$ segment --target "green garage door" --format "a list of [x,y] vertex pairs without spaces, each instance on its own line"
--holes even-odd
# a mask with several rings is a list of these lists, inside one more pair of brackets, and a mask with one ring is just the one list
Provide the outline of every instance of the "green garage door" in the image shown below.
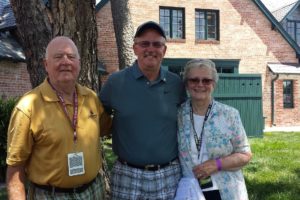
[[219,80],[218,85],[213,94],[215,99],[223,103],[234,107],[238,109],[240,113],[242,121],[248,136],[251,137],[262,137],[263,134],[264,122],[262,110],[262,94],[261,75],[247,74],[219,74],[220,79]]

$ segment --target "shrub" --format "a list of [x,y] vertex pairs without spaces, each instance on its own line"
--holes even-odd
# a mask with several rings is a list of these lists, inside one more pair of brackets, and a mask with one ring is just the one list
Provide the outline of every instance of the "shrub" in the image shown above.
[[0,98],[0,182],[5,182],[6,166],[6,162],[7,142],[7,131],[9,123],[11,113],[17,101],[17,99],[12,99],[4,100]]

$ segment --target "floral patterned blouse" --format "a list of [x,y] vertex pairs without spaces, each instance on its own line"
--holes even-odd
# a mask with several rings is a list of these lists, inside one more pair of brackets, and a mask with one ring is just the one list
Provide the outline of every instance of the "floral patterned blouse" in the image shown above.
[[[203,132],[206,143],[205,143],[208,153],[209,159],[214,159],[229,155],[236,152],[251,152],[245,131],[240,118],[239,112],[234,108],[216,101],[213,101],[211,111],[206,122],[205,123]],[[191,142],[192,126],[190,116],[191,108],[189,98],[185,103],[183,103],[178,113],[178,128],[179,156],[184,177],[190,177],[194,176],[192,170],[194,165],[192,160],[191,151]],[[222,200],[248,200],[248,196],[244,178],[241,169],[233,171],[221,171],[214,174],[213,175],[220,192]]]

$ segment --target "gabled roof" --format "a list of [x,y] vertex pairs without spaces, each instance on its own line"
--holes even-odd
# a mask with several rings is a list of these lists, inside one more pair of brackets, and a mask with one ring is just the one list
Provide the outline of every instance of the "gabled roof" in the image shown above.
[[0,3],[0,29],[1,31],[4,30],[15,28],[16,24],[15,22],[15,18],[13,12],[13,11],[9,3],[5,4],[5,1],[4,1]]
[[262,3],[267,7],[270,12],[273,12],[279,9],[289,5],[298,1],[299,0],[261,0]]
[[296,9],[299,7],[300,1],[295,1],[297,2],[292,3],[281,8],[272,12],[272,13],[276,19],[280,22],[282,22],[286,17]]
[[274,28],[276,28],[276,29],[290,45],[295,51],[296,53],[296,57],[299,58],[300,58],[300,48],[298,45],[292,38],[285,30],[282,26],[272,14],[262,2],[261,0],[253,0],[253,1],[257,6],[263,13],[271,23]]
[[0,60],[6,60],[21,61],[25,61],[25,55],[24,55],[22,47],[19,44],[8,31],[4,32],[0,32]]

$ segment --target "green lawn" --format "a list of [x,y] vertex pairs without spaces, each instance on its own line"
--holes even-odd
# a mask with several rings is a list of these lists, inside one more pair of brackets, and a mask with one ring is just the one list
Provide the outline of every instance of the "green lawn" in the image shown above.
[[275,132],[273,133],[265,133],[263,139],[255,138],[251,138],[250,141],[253,154],[253,158],[250,163],[244,169],[244,174],[245,176],[250,200],[300,200],[300,132],[289,133]]
[[[253,158],[250,163],[243,170],[245,177],[250,200],[300,200],[300,132],[296,133],[285,133],[275,132],[273,133],[265,133],[263,138],[250,138],[250,141],[253,154]],[[116,157],[111,152],[111,140],[105,140],[105,147],[106,157],[110,169]],[[5,193],[2,189],[0,192],[0,200],[6,199]]]

